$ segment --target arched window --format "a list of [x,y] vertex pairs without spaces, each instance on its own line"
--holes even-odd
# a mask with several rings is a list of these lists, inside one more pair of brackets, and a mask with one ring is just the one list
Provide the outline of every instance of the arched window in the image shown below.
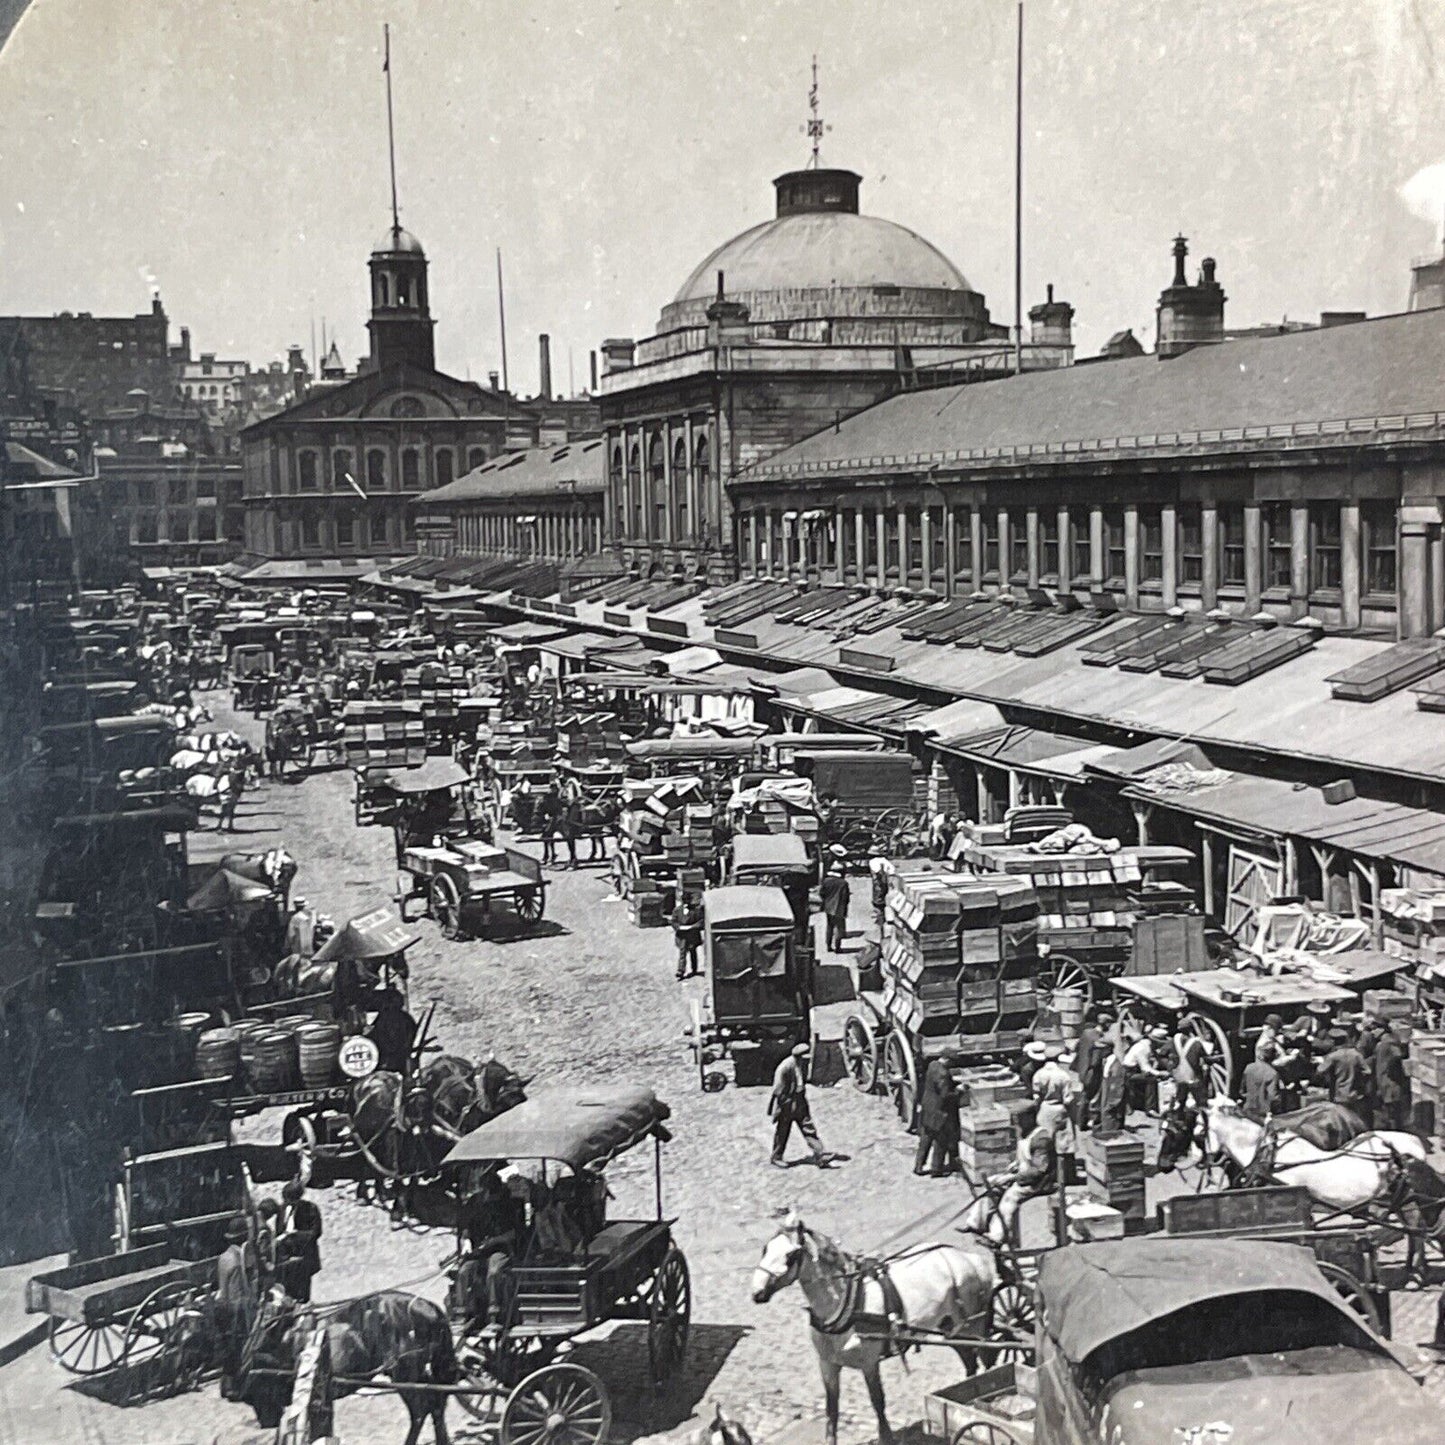
[[384,451],[377,449],[371,449],[367,455],[367,491],[380,491],[385,489],[386,483],[386,457]]
[[691,540],[690,478],[685,437],[678,437],[673,445],[671,475],[675,495],[676,535],[677,541]]
[[355,512],[350,508],[342,508],[337,511],[335,519],[336,543],[338,547],[349,548],[355,545]]
[[350,490],[350,483],[346,480],[352,469],[351,452],[346,449],[335,449],[332,454],[332,465],[331,484],[333,490]]
[[387,542],[387,524],[385,512],[377,508],[369,512],[369,541],[372,546],[385,546]]
[[483,447],[471,447],[468,452],[468,470],[474,470],[482,466],[486,460],[486,453]]
[[611,513],[617,536],[624,533],[627,523],[625,511],[624,475],[622,449],[620,445],[612,447],[609,460],[609,494],[611,501]]
[[379,293],[379,300],[381,307],[390,306],[390,295],[389,278],[385,272],[381,272],[378,277]]
[[402,452],[402,484],[403,490],[417,490],[420,485],[420,459],[419,452],[414,448],[408,448]]
[[315,451],[303,450],[298,455],[298,486],[300,491],[315,491],[317,487],[317,457]]
[[709,434],[704,430],[694,432],[693,447],[693,464],[695,509],[694,534],[698,541],[706,545],[711,541],[710,510],[709,494],[711,471],[711,446]]
[[666,468],[662,438],[656,434],[649,443],[648,460],[648,470],[652,509],[653,530],[652,535],[653,540],[662,541],[668,538],[667,520],[668,516],[668,500],[666,490]]
[[627,471],[627,488],[631,513],[628,530],[629,540],[640,541],[644,534],[640,447],[635,441],[629,449]]
[[435,465],[436,485],[440,487],[449,484],[454,478],[454,453],[448,448],[441,448],[435,452]]

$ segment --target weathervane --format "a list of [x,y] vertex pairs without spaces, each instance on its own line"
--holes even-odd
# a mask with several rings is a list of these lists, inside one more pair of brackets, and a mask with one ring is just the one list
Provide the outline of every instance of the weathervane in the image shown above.
[[820,146],[823,135],[832,129],[831,125],[825,124],[819,114],[819,97],[817,57],[815,53],[812,58],[811,83],[809,94],[810,117],[805,126],[800,128],[811,140],[812,147],[809,168],[816,169],[820,167]]

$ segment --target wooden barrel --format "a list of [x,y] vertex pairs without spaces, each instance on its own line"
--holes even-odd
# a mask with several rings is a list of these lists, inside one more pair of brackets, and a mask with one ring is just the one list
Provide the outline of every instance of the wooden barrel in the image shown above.
[[298,1047],[300,1075],[303,1086],[307,1088],[324,1088],[334,1081],[341,1036],[339,1025],[311,1021],[296,1030]]
[[296,1087],[297,1071],[297,1046],[295,1037],[292,1033],[280,1030],[271,1030],[257,1034],[254,1041],[254,1058],[250,1065],[251,1084],[259,1093],[279,1093]]
[[198,1077],[206,1079],[220,1079],[235,1077],[240,1072],[239,1038],[235,1028],[224,1027],[205,1030],[198,1036],[195,1052],[195,1070]]

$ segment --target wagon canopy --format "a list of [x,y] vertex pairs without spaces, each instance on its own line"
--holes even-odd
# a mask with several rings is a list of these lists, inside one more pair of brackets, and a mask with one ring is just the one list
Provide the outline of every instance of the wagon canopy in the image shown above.
[[[1067,1359],[1079,1364],[1104,1345],[1166,1318],[1215,1299],[1286,1293],[1307,1295],[1328,1304],[1354,1326],[1360,1323],[1321,1274],[1310,1249],[1290,1244],[1248,1240],[1193,1240],[1175,1239],[1108,1242],[1044,1252],[1039,1265],[1039,1297],[1044,1309],[1044,1327]],[[1239,1340],[1239,1353],[1249,1352],[1248,1339]]]
[[390,773],[385,782],[396,792],[406,794],[417,794],[447,790],[464,784],[469,781],[469,774],[453,758],[435,757],[428,760],[417,768]]
[[704,895],[705,922],[709,931],[766,928],[792,929],[794,922],[794,914],[785,894],[777,887],[754,885],[737,885],[707,889]]
[[388,957],[403,951],[418,941],[420,936],[408,930],[395,909],[383,906],[366,914],[354,917],[314,954],[313,962],[320,963],[343,959],[368,960]]
[[186,899],[186,908],[192,911],[220,910],[273,897],[273,891],[269,886],[241,876],[221,866]]
[[671,1111],[650,1089],[580,1090],[574,1087],[556,1087],[533,1092],[525,1102],[480,1126],[458,1142],[442,1163],[454,1164],[527,1159],[551,1160],[567,1164],[575,1171],[603,1165],[651,1135],[665,1142],[670,1136],[663,1126]]
[[714,760],[734,760],[751,758],[754,750],[754,741],[750,738],[736,738],[711,735],[697,735],[692,737],[638,740],[627,744],[628,755],[641,761]]
[[799,835],[790,832],[775,834],[737,834],[732,841],[734,873],[747,871],[792,872],[810,875],[816,870],[808,857],[806,846]]
[[908,753],[833,750],[814,753],[800,750],[793,754],[793,767],[799,772],[810,776],[820,797],[830,797],[847,806],[890,808],[911,806],[913,799],[913,760]]

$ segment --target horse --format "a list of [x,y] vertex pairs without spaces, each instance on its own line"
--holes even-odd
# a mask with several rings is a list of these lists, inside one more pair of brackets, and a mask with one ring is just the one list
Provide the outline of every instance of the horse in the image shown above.
[[357,1391],[380,1375],[394,1383],[411,1419],[404,1445],[417,1445],[423,1423],[430,1417],[437,1445],[450,1445],[444,1417],[448,1396],[440,1390],[407,1389],[407,1385],[442,1386],[457,1384],[461,1377],[446,1313],[441,1307],[417,1295],[390,1289],[318,1311],[275,1294],[263,1299],[242,1351],[238,1396],[252,1406],[262,1427],[275,1430],[290,1399],[297,1359],[318,1324],[325,1329],[330,1352],[334,1395],[339,1398]]
[[969,1374],[977,1367],[977,1353],[967,1345],[965,1331],[986,1329],[999,1277],[991,1255],[943,1244],[923,1245],[888,1260],[876,1261],[846,1253],[833,1241],[809,1228],[794,1214],[767,1244],[752,1277],[752,1299],[762,1305],[796,1282],[807,1298],[811,1339],[819,1361],[827,1408],[827,1445],[837,1445],[841,1370],[848,1367],[863,1372],[878,1424],[880,1445],[895,1445],[887,1420],[880,1368],[883,1359],[902,1352],[908,1341],[895,1338],[898,1330],[935,1332],[954,1347]]
[[1243,1175],[1261,1176],[1276,1183],[1304,1187],[1316,1203],[1333,1210],[1352,1214],[1386,1197],[1403,1161],[1425,1159],[1424,1145],[1416,1135],[1394,1131],[1368,1131],[1335,1150],[1324,1150],[1279,1125],[1263,1126],[1242,1115],[1234,1101],[1216,1095],[1206,1110],[1206,1144],[1211,1155],[1223,1155]]
[[571,868],[578,867],[577,840],[585,840],[588,844],[588,863],[601,861],[606,855],[606,840],[615,833],[617,820],[621,810],[620,803],[590,802],[578,796],[568,800],[564,798],[559,824],[559,830],[568,850]]

